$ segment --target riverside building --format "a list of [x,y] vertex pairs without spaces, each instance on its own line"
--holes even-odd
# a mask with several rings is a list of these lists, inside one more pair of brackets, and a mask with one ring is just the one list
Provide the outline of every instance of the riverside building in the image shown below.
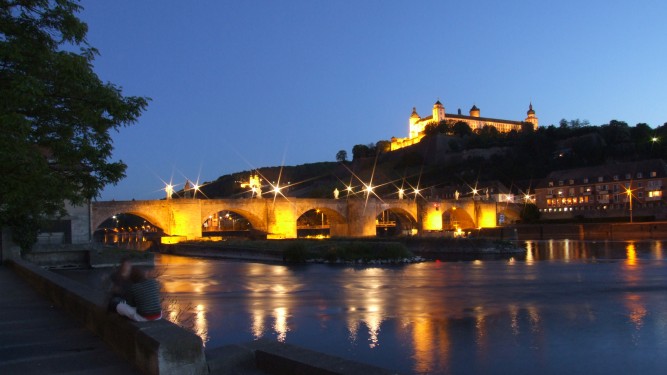
[[535,190],[536,204],[543,219],[600,218],[627,217],[643,217],[657,219],[667,219],[666,203],[664,190],[667,185],[667,164],[662,158],[642,161],[622,163],[557,171],[550,173],[538,186]]

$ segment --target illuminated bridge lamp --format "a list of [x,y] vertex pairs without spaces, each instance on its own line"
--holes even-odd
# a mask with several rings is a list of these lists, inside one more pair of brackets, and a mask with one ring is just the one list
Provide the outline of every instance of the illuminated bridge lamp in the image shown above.
[[165,189],[164,189],[166,193],[166,199],[172,199],[173,192],[174,186],[170,184],[166,184]]

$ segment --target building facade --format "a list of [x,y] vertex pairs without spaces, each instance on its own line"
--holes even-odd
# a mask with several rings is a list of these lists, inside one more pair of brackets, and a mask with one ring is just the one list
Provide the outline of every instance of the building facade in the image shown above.
[[552,172],[539,185],[535,190],[536,203],[543,219],[567,219],[579,217],[588,218],[603,218],[640,216],[661,219],[667,218],[666,202],[664,190],[667,185],[667,165],[664,160],[655,159],[643,161],[623,163],[601,166],[572,169]]
[[473,131],[482,129],[485,126],[492,126],[500,132],[509,132],[513,130],[520,131],[526,122],[532,124],[535,130],[538,126],[538,119],[536,116],[531,103],[527,112],[527,116],[524,121],[518,121],[481,117],[479,108],[475,105],[470,109],[469,115],[462,115],[460,109],[456,115],[447,113],[443,104],[438,100],[434,105],[430,116],[420,117],[414,106],[409,121],[409,128],[408,137],[404,138],[391,137],[391,151],[418,143],[422,139],[425,134],[425,129],[427,125],[433,123],[437,124],[443,121],[466,122]]

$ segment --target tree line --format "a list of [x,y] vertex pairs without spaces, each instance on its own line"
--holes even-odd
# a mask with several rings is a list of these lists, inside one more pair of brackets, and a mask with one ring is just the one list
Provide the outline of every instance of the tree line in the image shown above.
[[[654,129],[644,122],[631,126],[624,121],[612,120],[606,124],[594,126],[587,121],[578,119],[568,120],[562,119],[559,124],[534,129],[532,124],[525,122],[520,131],[500,132],[494,127],[489,125],[473,130],[466,122],[447,120],[426,125],[424,140],[441,135],[451,137],[448,143],[450,151],[455,152],[481,148],[498,147],[510,147],[519,155],[534,158],[542,165],[549,164],[551,159],[561,159],[558,163],[564,167],[568,164],[585,165],[597,165],[609,160],[630,160],[652,158],[664,158],[667,154],[667,123]],[[373,157],[378,154],[389,152],[391,143],[385,139],[373,144],[356,144],[352,149],[353,160],[368,157]],[[342,149],[337,155],[337,161],[345,161],[347,153]]]

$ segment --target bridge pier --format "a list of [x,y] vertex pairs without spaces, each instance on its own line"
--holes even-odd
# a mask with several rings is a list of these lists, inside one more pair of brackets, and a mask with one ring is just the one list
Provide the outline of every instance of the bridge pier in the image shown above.
[[297,238],[297,216],[293,205],[288,201],[279,200],[277,201],[270,201],[266,199],[262,199],[266,202],[266,213],[267,231],[270,237],[277,239],[288,238]]
[[169,200],[169,210],[170,214],[169,221],[169,228],[164,228],[165,232],[172,235],[184,236],[189,240],[197,239],[202,237],[201,204],[201,200],[190,200],[185,199],[179,200],[179,204],[172,204],[177,200]]

